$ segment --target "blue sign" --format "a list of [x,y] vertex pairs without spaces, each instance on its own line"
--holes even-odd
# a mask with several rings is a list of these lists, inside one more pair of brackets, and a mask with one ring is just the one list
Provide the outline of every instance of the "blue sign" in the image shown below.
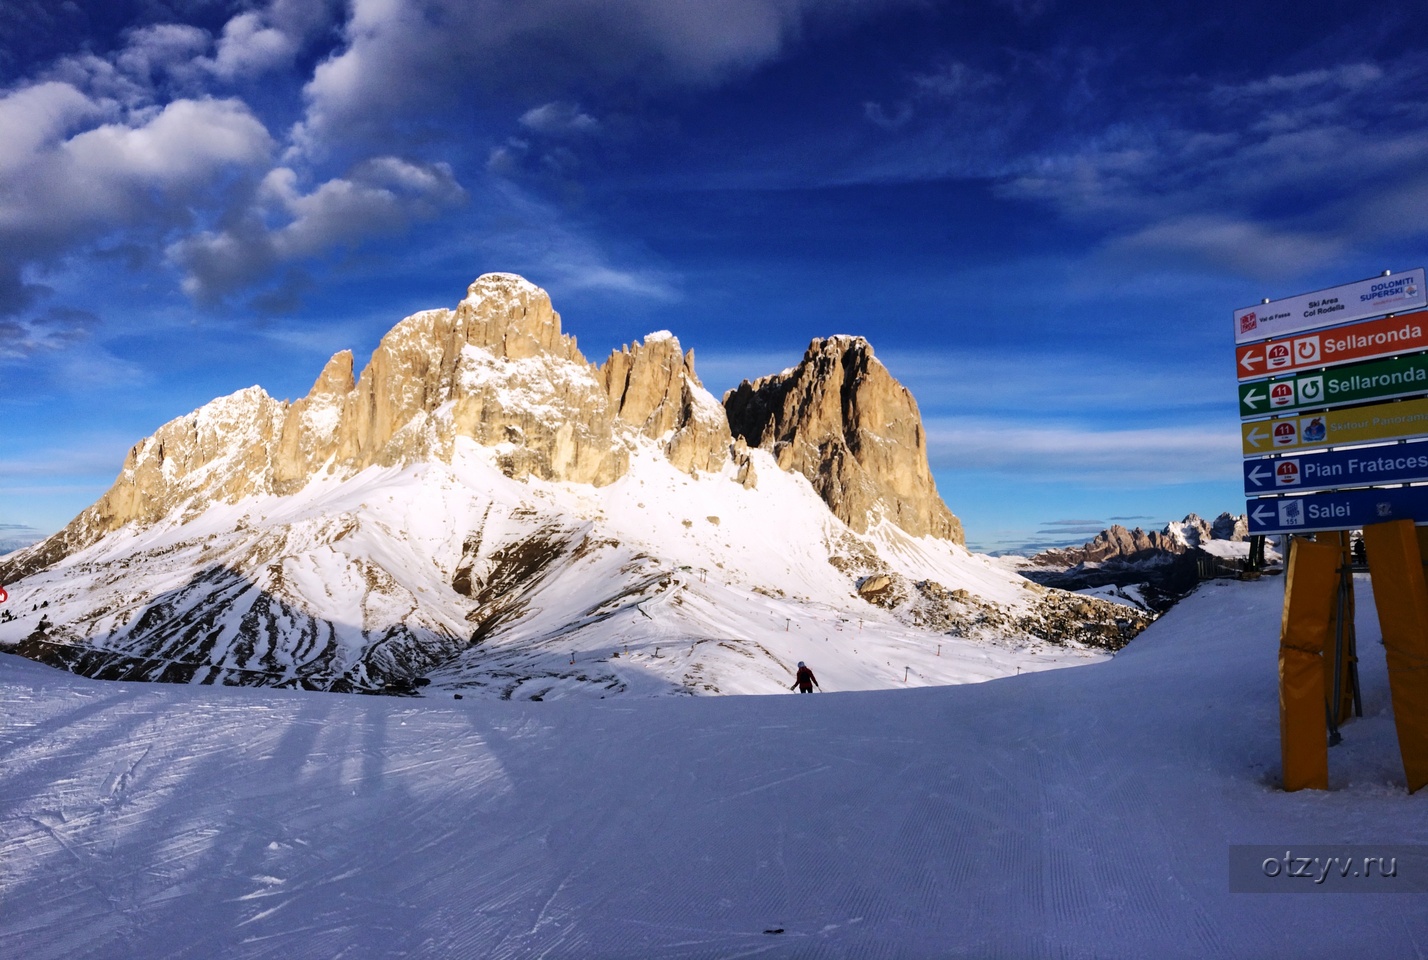
[[1394,520],[1409,519],[1420,525],[1428,525],[1428,486],[1352,490],[1268,499],[1251,500],[1247,503],[1248,531],[1251,535],[1288,534],[1351,529]]
[[1284,456],[1280,458],[1243,461],[1245,494],[1250,497],[1306,491],[1428,481],[1428,441]]

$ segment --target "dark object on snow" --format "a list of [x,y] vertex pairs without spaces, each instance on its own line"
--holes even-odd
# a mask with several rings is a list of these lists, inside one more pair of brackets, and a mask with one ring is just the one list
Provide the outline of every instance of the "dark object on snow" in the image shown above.
[[781,934],[785,932],[783,928],[770,928],[763,931],[764,934]]
[[821,692],[821,685],[819,685],[813,673],[801,660],[798,664],[797,675],[794,683],[789,689],[798,688],[801,693],[811,693],[816,685]]

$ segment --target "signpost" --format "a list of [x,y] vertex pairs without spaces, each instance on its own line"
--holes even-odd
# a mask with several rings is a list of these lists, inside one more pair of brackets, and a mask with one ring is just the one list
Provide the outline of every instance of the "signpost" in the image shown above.
[[1428,307],[1423,267],[1400,274],[1381,276],[1336,287],[1236,310],[1234,316],[1236,345],[1349,323],[1361,319]]
[[1428,518],[1428,486],[1359,489],[1251,501],[1247,504],[1250,535],[1296,534],[1317,531],[1341,531],[1401,519]]
[[[1428,361],[1425,314],[1368,319],[1425,306],[1423,268],[1235,311],[1240,410],[1242,421],[1242,452],[1248,459],[1243,465],[1252,559],[1267,535],[1321,534],[1312,540],[1294,535],[1286,545],[1285,604],[1280,629],[1279,686],[1282,776],[1285,789],[1328,788],[1327,747],[1340,742],[1339,724],[1363,715],[1358,680],[1349,531],[1361,527],[1368,550],[1375,602],[1388,651],[1388,672],[1409,792],[1428,785],[1428,701],[1416,672],[1428,654],[1428,590],[1422,577],[1424,534],[1413,526],[1428,524],[1428,444],[1400,442],[1428,435]],[[1398,440],[1390,445],[1354,446]]]
[[1304,373],[1270,381],[1239,385],[1241,418],[1362,403],[1428,393],[1428,353],[1404,357],[1393,357],[1310,373]]
[[1334,329],[1270,342],[1249,344],[1236,348],[1237,379],[1244,381],[1390,356],[1428,351],[1428,311],[1367,321]]
[[1242,452],[1245,457],[1380,441],[1428,437],[1428,398],[1418,398],[1325,412],[1301,417],[1294,416],[1242,423]]
[[1419,443],[1356,448],[1267,459],[1243,460],[1245,494],[1250,498],[1277,493],[1288,494],[1318,490],[1428,481],[1428,443]]

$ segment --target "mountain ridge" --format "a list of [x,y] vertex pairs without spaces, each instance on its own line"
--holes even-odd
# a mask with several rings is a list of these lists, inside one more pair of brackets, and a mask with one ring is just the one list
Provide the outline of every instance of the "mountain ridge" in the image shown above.
[[46,662],[109,678],[300,685],[332,690],[408,690],[421,682],[525,698],[646,692],[775,692],[813,633],[826,664],[883,657],[878,683],[891,682],[894,656],[940,683],[1065,662],[1124,644],[1150,621],[1141,612],[1045,590],[964,549],[956,520],[931,485],[916,405],[858,337],[815,340],[799,367],[740,386],[746,398],[781,396],[775,429],[733,435],[727,409],[698,383],[693,356],[664,330],[616,350],[599,367],[585,360],[541,289],[514,275],[488,274],[474,282],[456,308],[414,313],[388,331],[359,375],[347,350],[327,361],[308,394],[289,404],[250,386],[170,422],[132,448],[114,487],[58,534],[0,563],[0,578],[15,585],[22,615],[0,622],[0,642]]

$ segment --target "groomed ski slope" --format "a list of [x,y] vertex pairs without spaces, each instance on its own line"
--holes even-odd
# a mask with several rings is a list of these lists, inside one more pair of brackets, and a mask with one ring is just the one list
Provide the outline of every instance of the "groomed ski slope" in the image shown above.
[[397,699],[251,689],[97,683],[0,655],[0,956],[24,958],[131,957],[678,957],[918,958],[1421,957],[1428,955],[1428,898],[1420,894],[1235,895],[1228,892],[1227,846],[1240,843],[1428,843],[1428,796],[1405,794],[1393,735],[1381,646],[1367,582],[1357,584],[1365,714],[1331,753],[1331,792],[1288,795],[1278,790],[1276,655],[1282,581],[1208,583],[1110,661],[953,687],[786,696],[501,702],[481,699]]

